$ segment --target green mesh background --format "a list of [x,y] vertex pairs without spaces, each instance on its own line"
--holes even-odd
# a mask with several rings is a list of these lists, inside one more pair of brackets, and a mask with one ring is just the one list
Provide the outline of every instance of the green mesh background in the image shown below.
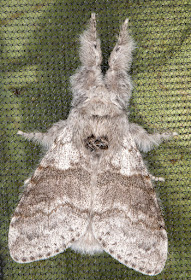
[[63,0],[1,0],[1,78],[0,107],[1,111],[0,122],[1,159],[0,234],[0,279],[28,279],[32,280],[57,279],[149,279],[153,277],[145,276],[126,267],[115,260],[107,254],[93,256],[81,255],[69,250],[50,259],[29,264],[17,264],[10,258],[7,243],[7,234],[11,216],[18,202],[24,180],[33,172],[43,154],[42,149],[38,146],[22,139],[16,135],[18,129],[29,131],[37,130],[44,131],[57,121],[66,118],[70,109],[71,96],[69,77],[79,65],[78,48],[78,36],[84,29],[92,11],[96,12],[98,16],[98,30],[102,41],[103,61],[103,70],[107,69],[107,60],[110,52],[114,46],[115,37],[121,23],[127,16],[130,20],[130,30],[137,43],[131,73],[135,84],[130,109],[130,120],[140,124],[150,132],[171,130],[179,133],[178,137],[171,141],[164,143],[149,153],[145,157],[152,175],[165,177],[167,181],[155,183],[155,187],[161,201],[169,239],[169,252],[167,261],[164,271],[153,279],[191,279],[191,206],[190,199],[191,187],[190,132],[191,116],[190,105],[191,97],[190,93],[191,71],[190,25],[191,5],[190,1],[178,0],[163,1],[157,0],[145,1],[139,0],[135,1],[119,0],[106,1],[78,0],[71,1]]

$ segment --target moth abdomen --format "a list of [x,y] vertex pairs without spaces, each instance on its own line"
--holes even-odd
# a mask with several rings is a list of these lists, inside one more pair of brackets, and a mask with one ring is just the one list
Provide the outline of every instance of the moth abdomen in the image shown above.
[[87,137],[84,141],[85,147],[92,152],[95,151],[103,150],[107,150],[109,146],[109,141],[107,136],[101,136],[97,137],[93,134],[91,134],[91,135]]

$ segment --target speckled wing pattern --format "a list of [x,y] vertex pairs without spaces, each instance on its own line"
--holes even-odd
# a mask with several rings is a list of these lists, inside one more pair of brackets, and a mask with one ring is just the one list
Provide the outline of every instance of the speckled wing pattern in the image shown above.
[[11,256],[16,262],[25,263],[50,257],[62,252],[76,240],[80,238],[84,233],[87,227],[89,210],[90,192],[88,188],[90,178],[89,173],[79,166],[78,152],[72,144],[70,133],[66,128],[64,132],[65,141],[63,143],[59,138],[57,143],[52,148],[43,159],[34,174],[31,178],[11,221],[9,232],[9,247]]
[[[92,229],[96,238],[99,242],[105,251],[122,263],[144,274],[151,275],[155,275],[161,272],[164,267],[167,256],[167,235],[160,209],[157,202],[157,198],[141,156],[137,148],[125,139],[123,146],[118,155],[114,156],[115,165],[108,171],[99,175],[97,182],[97,191],[95,191],[95,201],[94,210],[95,212],[92,223]],[[117,161],[120,167],[121,168],[117,168]]]

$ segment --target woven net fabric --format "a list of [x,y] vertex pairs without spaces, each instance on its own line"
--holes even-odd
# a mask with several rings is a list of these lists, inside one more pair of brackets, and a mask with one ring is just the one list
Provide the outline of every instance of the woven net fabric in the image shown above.
[[33,172],[44,152],[40,146],[22,139],[16,134],[18,130],[29,131],[46,131],[54,122],[66,118],[70,109],[71,97],[69,78],[79,65],[78,46],[79,34],[84,30],[92,12],[97,13],[97,28],[102,42],[103,62],[103,72],[107,69],[107,60],[116,40],[116,35],[122,22],[128,16],[131,33],[136,42],[136,48],[131,73],[134,83],[134,88],[130,105],[130,120],[141,125],[150,132],[159,131],[176,131],[179,135],[172,140],[164,143],[144,156],[150,171],[153,175],[165,177],[166,182],[156,182],[155,187],[159,197],[167,229],[169,241],[169,250],[167,263],[161,274],[153,277],[155,279],[191,279],[191,169],[190,146],[191,135],[190,131],[191,119],[190,103],[191,57],[190,36],[191,32],[190,19],[191,8],[190,1],[174,0],[163,1],[159,0],[113,0],[109,1],[75,0],[71,1],[67,0],[1,0],[0,9],[1,13],[1,49],[0,136],[1,145],[0,162],[1,167],[0,198],[0,279],[12,280],[71,279],[117,279],[151,279],[151,277],[143,275],[121,264],[106,253],[99,255],[91,256],[78,254],[69,249],[65,252],[47,260],[24,264],[15,263],[10,257],[7,244],[7,236],[11,216],[20,198],[23,183]]

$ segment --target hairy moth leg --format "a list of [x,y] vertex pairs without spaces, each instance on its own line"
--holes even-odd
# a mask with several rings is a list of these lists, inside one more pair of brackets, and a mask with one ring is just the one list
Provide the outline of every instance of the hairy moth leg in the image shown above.
[[132,59],[132,52],[134,48],[134,44],[133,40],[129,34],[128,30],[127,29],[128,23],[128,19],[127,18],[121,27],[121,29],[118,38],[118,40],[112,52],[111,53],[109,60],[109,65],[110,69],[109,70],[114,71],[117,73],[119,71],[128,71],[131,65]]
[[138,147],[141,151],[146,152],[150,151],[154,146],[157,146],[164,141],[169,139],[177,135],[179,135],[175,132],[166,132],[161,134],[159,133],[150,134],[143,128],[137,124],[135,123],[131,123],[130,126],[130,132],[134,139]]
[[73,92],[75,100],[75,97],[76,93],[83,95],[84,91],[84,90],[88,90],[92,87],[94,86],[98,86],[103,84],[102,77],[101,69],[100,65],[102,60],[102,57],[100,45],[100,41],[97,37],[96,26],[96,17],[94,13],[91,14],[90,23],[88,29],[83,32],[83,33],[80,37],[80,53],[79,53],[81,64],[82,64],[80,68],[71,78],[71,83]]
[[46,133],[36,132],[27,133],[20,131],[17,132],[17,134],[22,136],[23,137],[28,140],[32,140],[33,141],[38,142],[42,145],[48,148],[49,147],[52,145],[55,139],[58,135],[59,130],[63,129],[66,125],[67,120],[61,120],[53,125]]
[[150,174],[149,175],[151,180],[154,181],[158,181],[165,182],[165,179],[162,177],[157,177]]
[[97,38],[96,23],[96,18],[95,13],[92,13],[91,16],[90,21],[89,28],[85,31],[83,33],[80,37],[80,41],[81,45],[80,48],[80,58],[82,65],[88,68],[99,67],[101,63],[102,59],[100,44],[100,40]]
[[121,96],[121,99],[123,99],[127,102],[129,100],[132,88],[130,76],[126,73],[130,68],[132,60],[132,52],[134,48],[134,44],[133,40],[129,34],[127,30],[128,23],[128,19],[126,19],[121,28],[119,35],[118,40],[112,52],[111,53],[109,60],[109,68],[106,74],[105,78],[105,82],[107,87],[110,91],[118,93],[119,97]]

